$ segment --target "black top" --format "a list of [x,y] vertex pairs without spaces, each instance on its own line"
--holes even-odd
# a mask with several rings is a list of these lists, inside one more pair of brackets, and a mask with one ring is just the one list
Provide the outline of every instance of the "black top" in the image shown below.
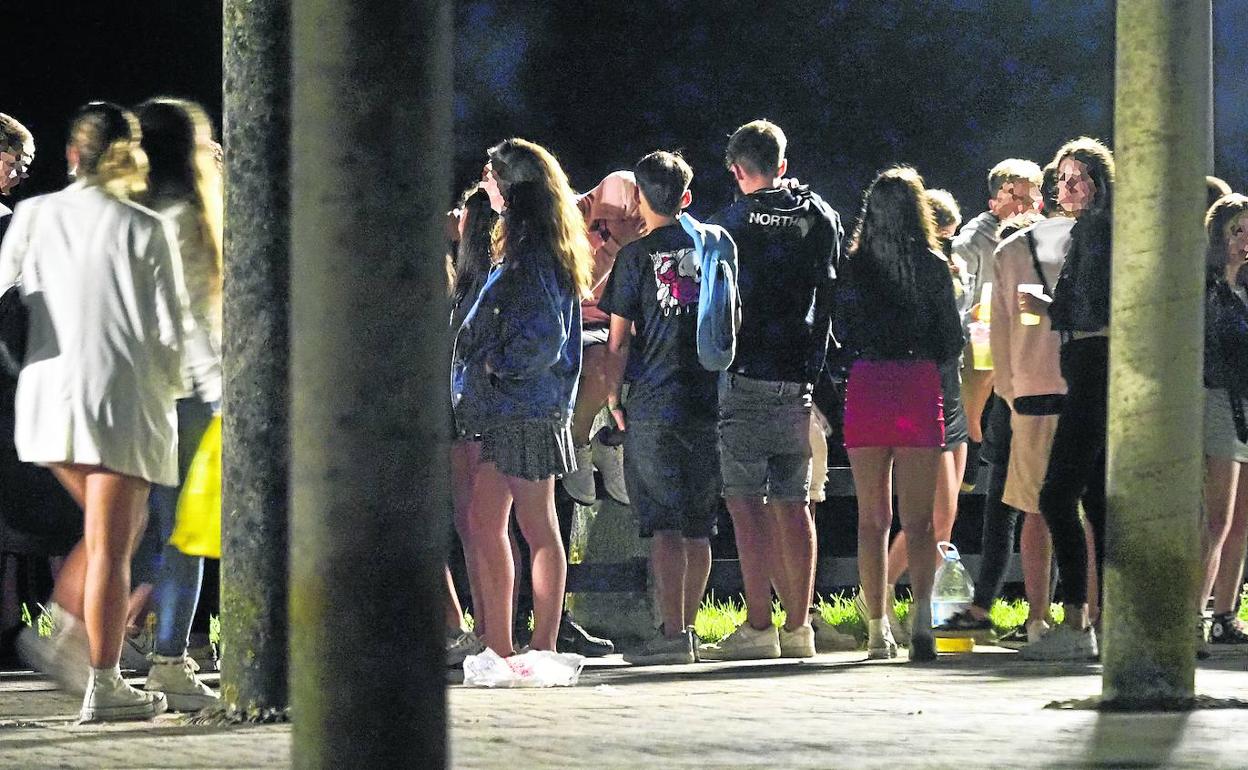
[[681,422],[716,419],[717,373],[704,369],[698,362],[696,337],[701,268],[692,240],[679,225],[663,227],[620,249],[599,305],[603,311],[633,321],[635,329],[626,376],[631,385],[626,408],[630,419]]
[[838,293],[837,337],[854,357],[884,360],[907,359],[924,359],[943,363],[958,356],[964,344],[962,327],[954,296],[953,284],[947,263],[935,252],[923,251],[913,258],[916,305],[912,305],[889,290],[882,280],[865,275],[861,266],[856,271],[857,260],[851,258],[843,268]]
[[728,371],[761,380],[813,383],[822,369],[827,351],[836,276],[843,233],[838,214],[816,194],[804,187],[791,189],[767,188],[742,197],[709,220],[726,228],[737,245],[742,325],[738,332],[736,357]]
[[1076,222],[1071,231],[1071,246],[1053,291],[1053,302],[1048,310],[1053,330],[1066,332],[1079,331],[1096,332],[1108,326],[1110,311],[1111,237],[1111,218],[1108,212],[1087,215]]
[[1248,390],[1248,308],[1242,298],[1235,293],[1222,275],[1210,277],[1206,284],[1205,327],[1204,385],[1209,388],[1232,388],[1241,393]]

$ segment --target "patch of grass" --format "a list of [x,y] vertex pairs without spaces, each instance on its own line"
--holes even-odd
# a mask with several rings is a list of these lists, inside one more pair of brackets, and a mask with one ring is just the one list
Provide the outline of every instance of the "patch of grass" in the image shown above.
[[53,624],[51,614],[42,604],[36,604],[38,611],[38,615],[33,615],[28,605],[22,603],[20,613],[20,619],[26,626],[35,628],[40,637],[46,638],[52,636]]
[[1243,620],[1248,621],[1248,583],[1245,583],[1241,589],[1240,603],[1238,617]]

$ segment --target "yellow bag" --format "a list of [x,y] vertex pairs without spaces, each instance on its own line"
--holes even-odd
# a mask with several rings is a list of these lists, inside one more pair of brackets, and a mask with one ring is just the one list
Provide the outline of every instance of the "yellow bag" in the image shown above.
[[217,558],[221,556],[221,437],[222,423],[220,415],[214,415],[203,436],[187,472],[177,504],[174,530],[169,542],[187,555]]

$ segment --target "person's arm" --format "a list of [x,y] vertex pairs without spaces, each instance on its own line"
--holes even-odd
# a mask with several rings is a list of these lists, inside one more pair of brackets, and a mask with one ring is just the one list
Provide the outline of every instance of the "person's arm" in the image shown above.
[[833,216],[830,220],[826,220],[826,236],[828,243],[820,250],[825,256],[818,267],[816,279],[814,317],[811,334],[811,345],[807,360],[807,376],[810,383],[816,382],[826,360],[829,341],[831,335],[833,314],[836,302],[836,266],[840,264],[841,230],[838,220]]
[[34,216],[36,203],[27,203],[6,218],[9,223],[0,246],[0,292],[6,291],[21,280],[22,264],[29,245],[30,220]]
[[186,353],[186,343],[195,333],[195,325],[190,312],[189,299],[184,280],[182,261],[177,244],[177,237],[171,221],[158,216],[146,242],[144,258],[151,265],[155,291],[154,297],[158,339],[165,348],[174,354],[172,358],[174,365],[169,373],[177,383],[182,384],[182,367]]
[[604,365],[608,408],[619,430],[626,430],[626,423],[624,411],[621,405],[621,392],[624,373],[630,352],[632,336],[632,320],[612,313],[610,320],[609,334]]
[[995,274],[998,284],[992,292],[991,305],[990,345],[993,364],[993,381],[995,392],[1012,407],[1014,395],[1012,386],[1011,335],[1017,324],[1018,303],[1015,299],[1017,282],[1012,274],[1008,251],[1018,245],[1008,241],[1004,248],[998,248],[995,253]]

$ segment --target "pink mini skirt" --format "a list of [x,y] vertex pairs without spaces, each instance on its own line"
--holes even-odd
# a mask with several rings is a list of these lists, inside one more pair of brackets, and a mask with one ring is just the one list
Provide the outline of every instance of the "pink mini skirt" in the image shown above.
[[844,416],[844,443],[846,448],[881,447],[940,448],[944,443],[944,418],[940,375],[935,362],[928,360],[872,360],[860,359],[852,365],[848,379]]

